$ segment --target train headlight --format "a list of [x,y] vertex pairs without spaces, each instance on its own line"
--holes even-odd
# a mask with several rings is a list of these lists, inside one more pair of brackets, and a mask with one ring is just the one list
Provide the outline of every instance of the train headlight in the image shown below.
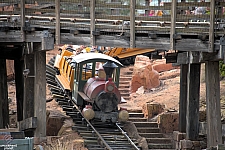
[[119,121],[122,122],[126,122],[129,118],[129,113],[125,110],[123,110],[119,112],[119,116],[117,117],[119,117]]
[[112,85],[108,85],[107,88],[108,91],[111,92],[114,90],[114,86]]

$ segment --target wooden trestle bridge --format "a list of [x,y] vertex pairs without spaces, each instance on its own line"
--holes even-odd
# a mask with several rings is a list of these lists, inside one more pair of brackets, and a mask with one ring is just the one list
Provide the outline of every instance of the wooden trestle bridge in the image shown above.
[[[206,71],[207,131],[207,147],[215,146],[222,143],[221,126],[220,101],[219,61],[224,60],[225,38],[225,15],[223,15],[223,7],[225,7],[223,0],[212,0],[209,2],[192,2],[172,0],[171,2],[164,2],[163,5],[151,6],[148,0],[38,0],[2,0],[0,3],[0,128],[4,128],[9,122],[8,111],[8,100],[6,74],[6,59],[14,59],[15,71],[17,110],[20,131],[25,129],[27,136],[36,136],[40,141],[46,137],[46,84],[45,80],[46,62],[46,51],[53,49],[55,45],[63,44],[84,45],[94,45],[112,47],[125,47],[154,48],[157,50],[173,50],[166,54],[167,62],[173,62],[181,66],[180,87],[180,106],[179,133],[186,133],[186,139],[190,141],[198,141],[199,132],[199,104],[200,82],[200,73],[201,63],[205,63]],[[203,7],[210,11],[207,13],[195,15],[191,14],[185,14],[185,10],[190,10],[196,7]],[[162,11],[164,15],[158,16],[149,16],[149,10]]]

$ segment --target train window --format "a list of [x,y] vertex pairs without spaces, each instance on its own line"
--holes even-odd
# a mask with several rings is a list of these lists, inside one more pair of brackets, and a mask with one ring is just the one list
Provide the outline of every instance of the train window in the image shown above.
[[104,72],[103,65],[105,62],[96,62],[95,67],[95,76],[99,76],[97,77],[104,79],[106,78],[105,70]]
[[82,80],[87,80],[92,77],[92,69],[93,63],[91,62],[92,63],[87,63],[82,66]]

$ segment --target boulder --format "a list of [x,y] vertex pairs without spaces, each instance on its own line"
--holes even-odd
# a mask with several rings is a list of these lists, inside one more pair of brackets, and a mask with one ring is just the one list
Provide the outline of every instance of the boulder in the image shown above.
[[64,115],[61,111],[53,109],[54,110],[46,110],[46,135],[49,136],[57,136],[59,132],[64,124],[65,120],[69,119],[71,117]]
[[159,73],[152,68],[151,62],[148,56],[139,55],[137,56],[136,57],[133,72],[131,83],[131,92],[135,92],[142,86],[147,90],[158,87],[160,84],[159,77]]
[[162,60],[156,60],[154,61],[152,67],[153,65],[153,69],[157,71],[158,73],[171,70],[179,67],[176,67],[172,66],[172,63],[167,63],[166,65],[166,60],[164,59],[160,59]]

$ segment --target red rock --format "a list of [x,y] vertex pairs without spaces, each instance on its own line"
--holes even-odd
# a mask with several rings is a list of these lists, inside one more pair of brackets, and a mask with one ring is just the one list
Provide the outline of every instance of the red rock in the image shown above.
[[166,60],[164,59],[160,60],[156,60],[154,61],[152,67],[153,65],[153,69],[160,73],[161,72],[167,71],[177,68],[177,67],[172,66],[172,63],[166,63]]
[[150,59],[146,56],[140,55],[138,55],[135,60],[134,68],[133,73],[131,84],[131,92],[136,92],[138,88],[140,88],[142,85],[144,88],[145,89],[149,89],[157,87],[160,85],[159,77],[159,73],[153,69],[151,63]]

